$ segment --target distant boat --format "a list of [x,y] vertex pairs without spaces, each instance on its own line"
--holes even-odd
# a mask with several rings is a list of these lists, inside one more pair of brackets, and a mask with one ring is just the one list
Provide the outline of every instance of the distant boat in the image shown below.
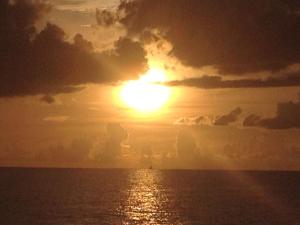
[[151,171],[153,168],[151,164],[149,168]]

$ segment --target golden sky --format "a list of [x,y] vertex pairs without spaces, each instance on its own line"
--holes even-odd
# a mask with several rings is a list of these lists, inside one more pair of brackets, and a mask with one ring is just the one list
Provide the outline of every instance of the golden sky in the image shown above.
[[0,91],[0,166],[114,167],[147,167],[152,164],[159,168],[256,169],[300,169],[300,104],[299,87],[300,83],[299,6],[293,2],[283,2],[256,1],[252,4],[243,1],[230,4],[192,0],[184,1],[135,0],[129,1],[107,0],[55,0],[47,2],[11,0],[0,3],[1,36]]

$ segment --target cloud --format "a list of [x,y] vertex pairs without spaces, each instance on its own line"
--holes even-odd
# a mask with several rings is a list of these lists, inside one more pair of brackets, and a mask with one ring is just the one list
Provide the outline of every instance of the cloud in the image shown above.
[[201,116],[193,117],[182,117],[178,119],[174,122],[174,125],[182,125],[186,126],[201,125],[209,125],[211,124],[211,120],[206,116],[205,116],[199,115]]
[[197,126],[202,125],[209,126],[213,125],[214,126],[228,126],[228,125],[237,121],[242,112],[242,108],[238,107],[234,109],[227,114],[219,116],[215,117],[217,118],[211,118],[213,117],[209,116],[200,115],[196,117],[182,117],[178,119],[174,122],[174,125],[185,126]]
[[160,37],[154,32],[150,30],[145,30],[141,33],[140,37],[140,41],[145,44],[149,44],[154,42],[158,42],[160,39]]
[[[266,118],[260,116],[255,114],[250,114],[246,116],[243,120],[242,125],[245,127],[259,127],[269,129],[281,129],[300,128],[300,99],[294,103],[293,101],[278,103],[276,115],[274,117]],[[184,117],[177,119],[174,123],[175,125],[186,126],[192,126],[206,125],[223,126],[227,126],[232,123],[237,122],[239,117],[242,113],[242,110],[239,106],[228,113],[220,116],[218,116],[214,119],[210,119],[209,117],[201,115],[197,117]]]
[[237,121],[238,117],[242,112],[241,108],[237,107],[237,108],[228,113],[228,114],[221,116],[215,120],[214,125],[222,126],[226,126],[229,125],[229,124]]
[[257,115],[253,114],[251,114],[246,117],[245,118],[243,122],[243,126],[249,127],[258,125],[260,123],[261,119],[261,117]]
[[34,26],[42,16],[44,14],[50,10],[49,4],[41,1],[31,1],[21,0],[11,1],[5,0],[0,2],[0,93],[0,97],[20,96],[41,94],[50,95],[54,95],[58,93],[66,93],[81,90],[80,86],[89,83],[106,83],[119,81],[137,77],[137,75],[145,71],[147,64],[146,53],[141,44],[128,38],[121,38],[115,43],[114,48],[108,51],[100,52],[95,52],[90,42],[84,39],[82,35],[77,34],[72,43],[65,40],[65,32],[59,27],[49,22],[39,33]]
[[55,98],[53,96],[49,95],[44,95],[44,96],[40,98],[40,101],[50,104],[51,104],[55,102]]
[[104,148],[99,156],[101,162],[102,161],[109,161],[113,160],[118,156],[120,155],[121,147],[121,143],[125,140],[127,139],[128,135],[127,131],[118,123],[109,123],[107,126],[107,139]]
[[[107,58],[107,62],[111,61],[112,65],[116,67],[116,69],[121,68],[121,70],[117,71],[116,72],[117,78],[121,77],[124,79],[129,79],[136,75],[140,74],[141,72],[145,72],[147,65],[146,52],[142,46],[139,42],[133,41],[131,39],[124,37],[125,38],[121,38],[115,42],[115,48],[113,52],[109,54]],[[117,80],[116,78],[113,80]]]
[[57,166],[72,166],[85,165],[82,163],[90,161],[89,160],[89,153],[92,147],[92,141],[86,138],[76,138],[72,140],[70,144],[66,145],[63,144],[59,142],[56,144],[52,144],[48,146],[48,148],[42,150],[40,153],[36,154],[35,158],[38,159],[38,163],[43,162],[44,165]]
[[116,24],[117,19],[116,14],[113,13],[107,10],[102,10],[96,9],[96,20],[98,24],[98,25],[105,26],[110,26],[114,24],[115,22]]
[[296,102],[289,101],[289,102],[278,103],[277,107],[277,111],[275,116],[270,118],[263,118],[259,116],[252,114],[248,116],[244,119],[243,124],[246,127],[261,127],[269,129],[283,129],[296,128],[300,128],[300,101]]
[[81,49],[88,51],[92,51],[93,50],[93,46],[91,42],[84,39],[82,35],[80,34],[76,34],[74,37],[74,45]]
[[193,133],[191,129],[185,128],[187,129],[181,129],[177,135],[176,146],[178,157],[182,159],[193,159],[196,149],[196,141],[194,137],[193,138]]
[[270,0],[250,1],[241,1],[237,0],[223,1],[175,0],[154,0],[150,1],[146,0],[134,0],[132,1],[121,1],[117,12],[118,22],[122,24],[126,27],[129,36],[139,36],[146,30],[160,30],[163,37],[172,44],[173,48],[170,54],[178,58],[183,64],[197,68],[208,66],[213,66],[218,69],[221,74],[241,74],[262,71],[275,71],[296,63],[300,62],[300,30],[299,1],[290,0],[290,1],[281,0],[275,1]]
[[300,77],[299,73],[295,73],[286,75],[274,77],[269,77],[265,79],[230,79],[225,80],[220,76],[206,76],[183,79],[184,80],[175,80],[167,82],[166,84],[172,86],[184,86],[200,88],[205,89],[228,88],[255,88],[278,87],[285,87],[300,86]]

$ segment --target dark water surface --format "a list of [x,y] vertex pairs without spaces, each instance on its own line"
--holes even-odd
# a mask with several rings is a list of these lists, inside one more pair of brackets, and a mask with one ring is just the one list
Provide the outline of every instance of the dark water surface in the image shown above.
[[33,225],[37,224],[66,225],[113,224],[162,224],[229,225],[246,225],[250,224],[261,225],[300,225],[300,172],[244,172],[172,170],[168,171],[154,170],[118,170],[82,169],[28,169],[0,168],[0,225]]

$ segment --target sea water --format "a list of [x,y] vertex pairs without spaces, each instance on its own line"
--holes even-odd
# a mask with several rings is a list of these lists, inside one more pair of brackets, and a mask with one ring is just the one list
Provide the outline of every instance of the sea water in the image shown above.
[[137,224],[204,225],[296,225],[300,224],[300,172],[213,171],[179,170],[154,170],[147,169],[143,170],[115,169],[35,169],[13,168],[0,168],[0,225],[7,225],[89,225],[96,224],[100,225]]

